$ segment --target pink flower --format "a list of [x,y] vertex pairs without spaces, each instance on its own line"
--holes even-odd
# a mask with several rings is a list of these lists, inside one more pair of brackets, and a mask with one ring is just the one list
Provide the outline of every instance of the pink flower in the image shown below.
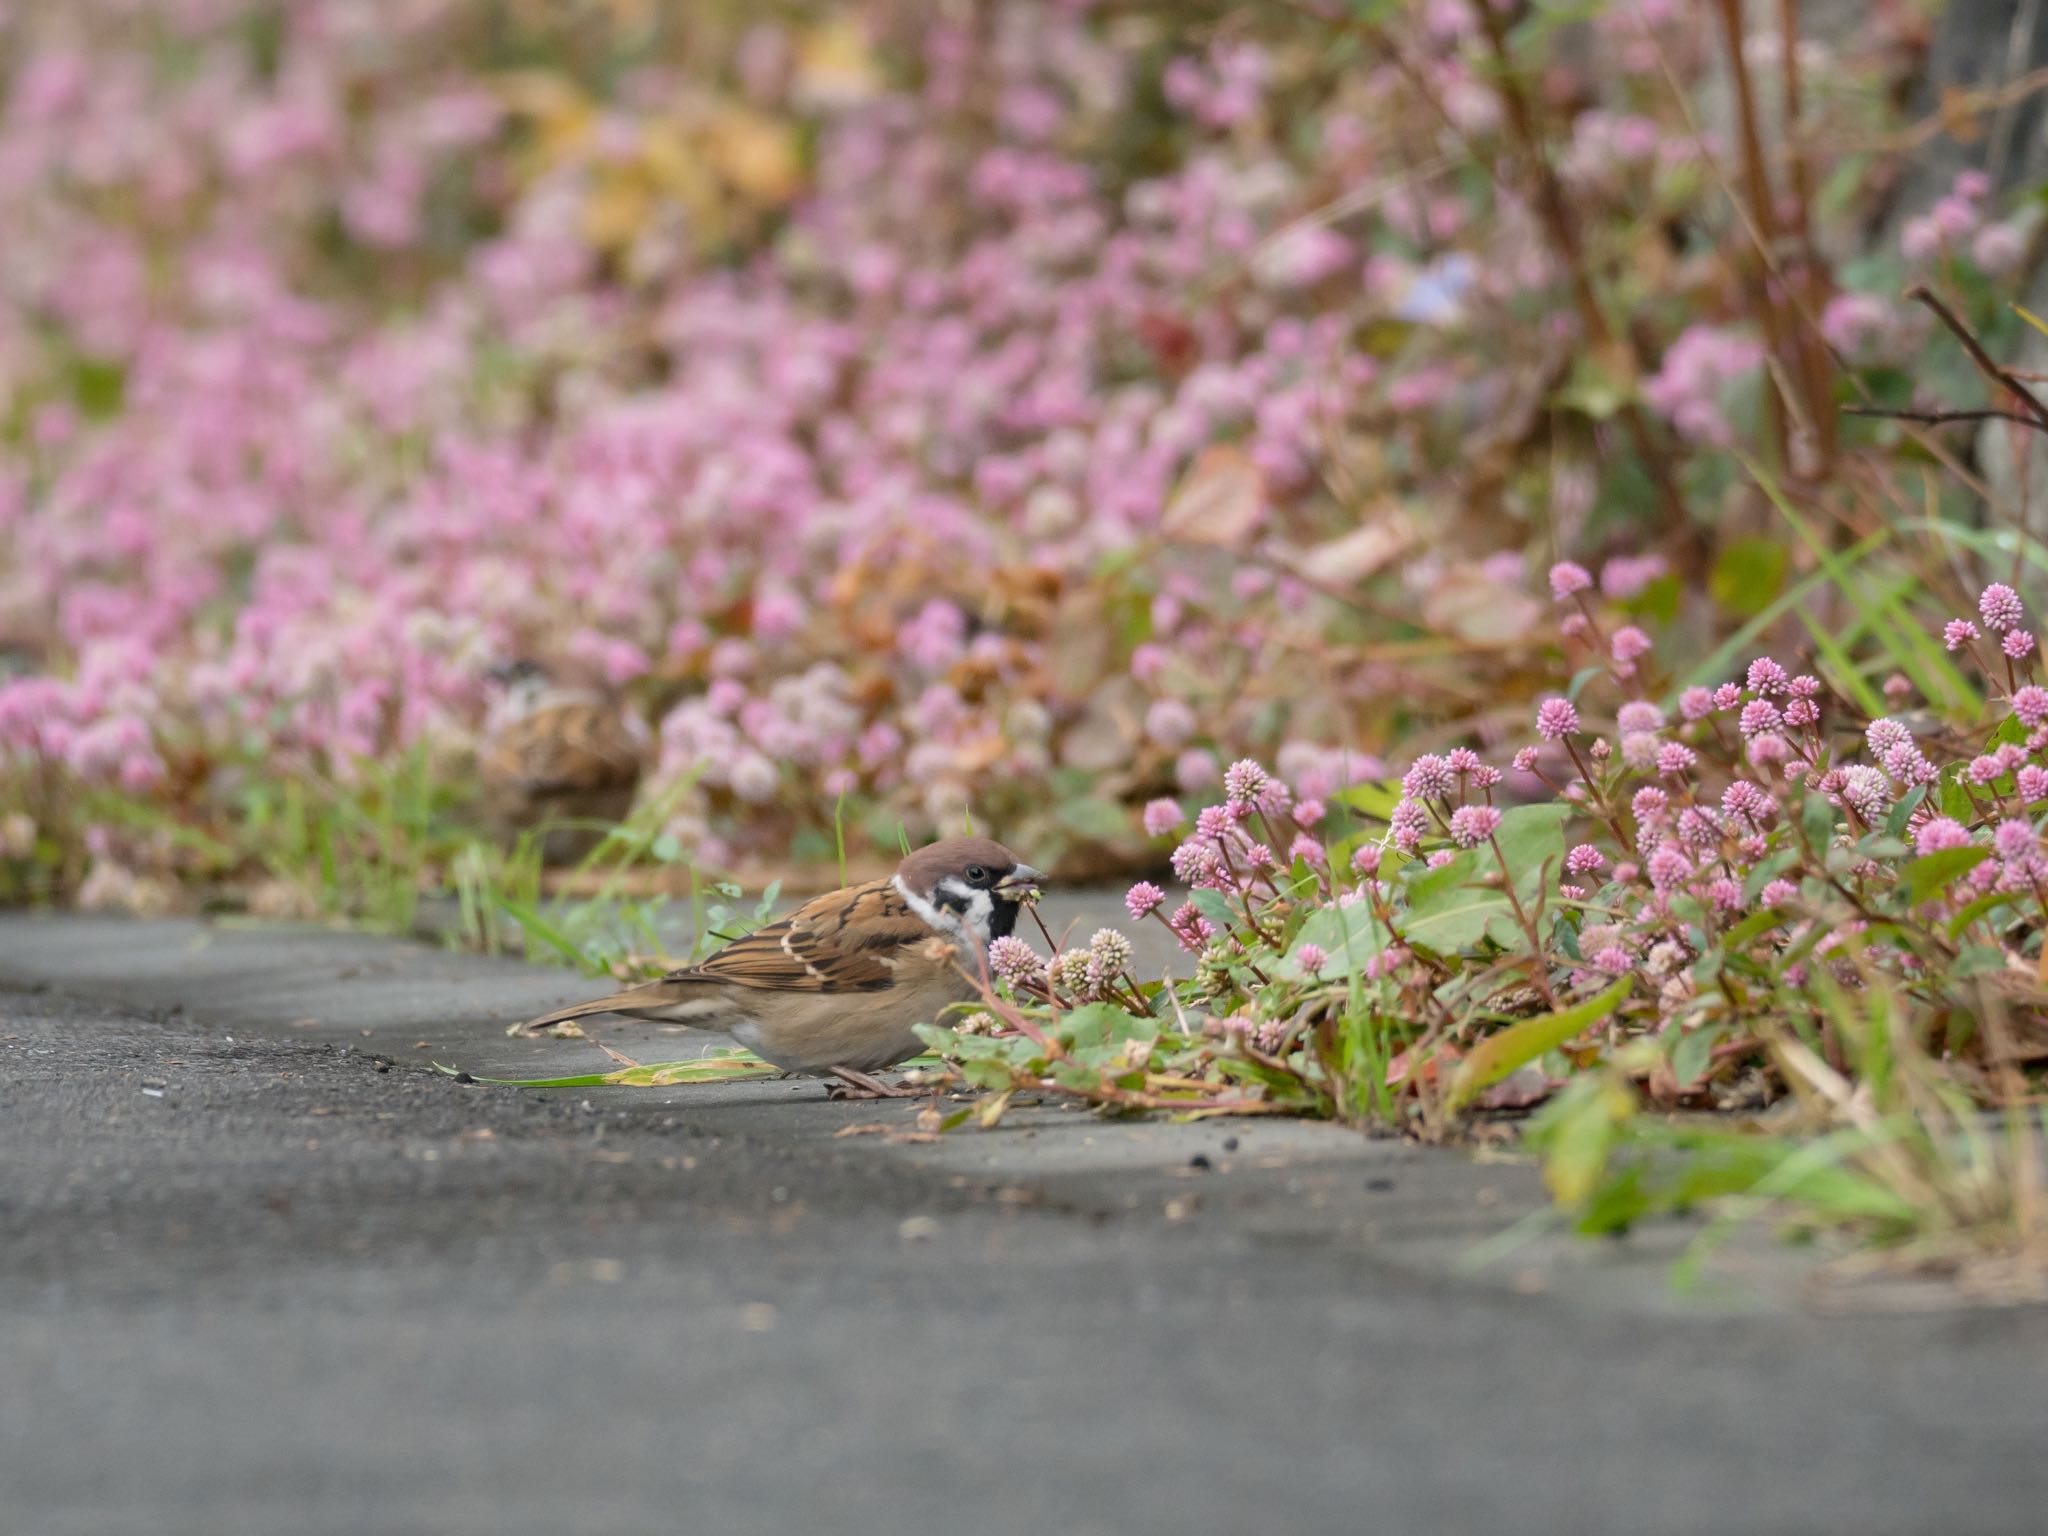
[[989,947],[988,958],[992,973],[999,978],[1013,982],[1038,980],[1044,974],[1044,962],[1025,942],[1012,936],[1004,936],[994,940]]
[[1607,863],[1603,854],[1591,844],[1578,844],[1566,855],[1565,866],[1568,872],[1575,876],[1585,876],[1598,872]]
[[1212,843],[1191,839],[1180,844],[1170,857],[1176,878],[1183,884],[1194,888],[1217,887],[1227,883],[1227,876],[1219,854]]
[[1313,866],[1320,866],[1326,862],[1327,854],[1322,844],[1315,838],[1305,832],[1296,836],[1290,845],[1289,854],[1290,861],[1301,860]]
[[2030,764],[2019,769],[2016,778],[2016,788],[2022,800],[2031,803],[2048,797],[2048,771],[2038,766]]
[[1269,775],[1255,760],[1241,759],[1230,766],[1224,773],[1224,787],[1227,798],[1234,803],[1249,803],[1257,801],[1268,787]]
[[1198,955],[1214,935],[1215,927],[1191,901],[1176,909],[1168,923],[1185,949]]
[[1623,602],[1638,596],[1649,584],[1665,574],[1668,564],[1661,555],[1619,556],[1610,559],[1602,569],[1600,580],[1601,589],[1607,597]]
[[1696,764],[1697,756],[1692,749],[1680,743],[1672,742],[1660,747],[1657,758],[1657,769],[1660,774],[1673,777],[1681,776],[1689,772]]
[[1549,584],[1554,598],[1560,601],[1567,600],[1577,594],[1589,590],[1593,585],[1593,577],[1583,566],[1571,561],[1561,561],[1552,566],[1549,573]]
[[1377,874],[1382,862],[1382,849],[1376,844],[1365,844],[1355,850],[1350,861],[1352,870],[1363,877],[1371,877]]
[[1293,818],[1297,824],[1303,827],[1314,827],[1322,821],[1326,814],[1326,807],[1320,799],[1306,799],[1297,803],[1292,812]]
[[1989,630],[2000,633],[2011,629],[2020,624],[2024,617],[2023,604],[2013,588],[2003,583],[1992,583],[1981,592],[1979,604],[1980,615]]
[[1155,884],[1142,881],[1131,886],[1125,897],[1125,905],[1133,920],[1141,920],[1157,911],[1164,904],[1165,892]]
[[1149,837],[1159,837],[1169,834],[1183,824],[1186,819],[1185,813],[1177,802],[1169,798],[1156,798],[1146,804],[1142,813],[1142,822],[1145,835]]
[[1297,965],[1304,975],[1313,976],[1320,972],[1327,963],[1327,955],[1320,947],[1312,943],[1305,943],[1297,949],[1295,957]]
[[1771,816],[1775,806],[1770,796],[1759,786],[1747,780],[1737,780],[1729,785],[1722,796],[1722,808],[1728,815],[1759,824]]
[[2012,697],[2013,714],[2029,729],[2037,728],[2048,722],[2048,690],[2036,685],[2026,685],[2017,690]]
[[1453,839],[1461,846],[1470,848],[1488,840],[1499,826],[1502,818],[1501,812],[1492,806],[1480,805],[1462,806],[1451,815],[1450,830]]
[[1786,905],[1798,897],[1798,888],[1793,882],[1782,879],[1775,879],[1765,884],[1760,893],[1761,904],[1767,907],[1776,907]]
[[1915,851],[1923,856],[1940,851],[1968,846],[1970,839],[1969,831],[1958,822],[1948,817],[1935,817],[1923,823],[1915,833]]
[[2014,660],[2024,659],[2032,650],[2034,645],[2034,637],[2024,630],[2014,629],[2006,632],[2001,642],[2001,649],[2005,656]]
[[1669,891],[1681,885],[1693,873],[1691,863],[1677,843],[1665,843],[1658,846],[1649,857],[1647,867],[1652,886],[1659,891]]
[[1747,675],[1747,686],[1751,691],[1766,695],[1786,691],[1789,687],[1790,680],[1785,668],[1771,657],[1759,657],[1750,664]]
[[1617,726],[1623,733],[1652,733],[1662,729],[1665,722],[1662,712],[1655,704],[1645,701],[1637,700],[1622,704],[1617,716]]
[[1429,823],[1428,813],[1422,804],[1412,799],[1404,799],[1396,805],[1390,817],[1391,838],[1396,847],[1407,853],[1415,852]]
[[1422,800],[1441,798],[1448,795],[1454,787],[1454,775],[1446,759],[1434,754],[1427,754],[1417,758],[1403,778],[1402,787],[1404,795],[1411,799]]
[[1639,628],[1630,624],[1616,631],[1610,642],[1610,650],[1614,660],[1624,666],[1630,665],[1652,649],[1650,638]]
[[1999,823],[1993,834],[1993,845],[2000,858],[2009,861],[2023,860],[2035,852],[2038,845],[2037,835],[2031,823],[2022,819],[2010,819]]
[[1781,726],[1783,718],[1778,709],[1766,700],[1756,699],[1744,706],[1739,721],[1739,727],[1744,737],[1751,737],[1768,732],[1774,732]]
[[1687,721],[1695,721],[1706,718],[1715,712],[1716,706],[1713,692],[1705,687],[1695,686],[1686,689],[1680,694],[1679,708],[1682,718]]
[[2012,224],[2000,222],[1988,225],[1977,234],[1972,246],[1972,255],[1976,264],[1988,275],[1997,276],[2007,273],[2018,265],[2025,248],[2025,238]]
[[1561,697],[1550,697],[1539,705],[1536,720],[1536,728],[1540,736],[1547,740],[1557,740],[1580,731],[1580,721],[1576,710],[1569,700]]
[[1785,738],[1775,733],[1764,733],[1756,736],[1747,743],[1746,755],[1749,762],[1759,768],[1766,768],[1774,765],[1786,763],[1792,756],[1791,748]]
[[1980,638],[1980,633],[1975,623],[1962,619],[1952,619],[1944,625],[1943,636],[1946,649],[1952,652],[1959,650]]

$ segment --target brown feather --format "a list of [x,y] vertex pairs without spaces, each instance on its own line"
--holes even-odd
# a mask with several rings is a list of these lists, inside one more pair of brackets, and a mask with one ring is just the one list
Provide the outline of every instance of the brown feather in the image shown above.
[[699,1027],[717,1028],[713,1021],[724,1009],[712,1005],[723,1004],[718,989],[698,983],[678,984],[664,978],[597,999],[564,1007],[517,1025],[515,1033],[534,1033],[556,1024],[590,1016],[612,1013],[665,1020],[686,1016]]
[[[816,898],[788,916],[733,941],[703,961],[636,988],[547,1014],[521,1027],[531,1032],[554,1023],[609,1012],[685,1023],[728,1033],[768,1061],[791,1071],[820,1071],[836,1066],[872,1072],[906,1059],[923,1048],[912,1026],[935,1021],[978,991],[951,939],[925,922],[893,880],[878,880]],[[920,894],[932,892],[942,878],[974,868],[978,884],[1019,868],[1014,854],[987,839],[951,839],[919,851],[904,860],[898,877]]]
[[494,735],[479,766],[486,782],[510,787],[530,796],[614,788],[636,783],[643,765],[642,748],[615,707],[600,701],[580,700],[543,708],[510,722]]
[[[535,709],[502,725],[486,742],[478,759],[486,819],[508,840],[519,832],[551,823],[581,821],[612,825],[629,815],[644,764],[645,745],[617,705],[598,699],[577,698]],[[547,863],[573,862],[588,852],[603,837],[603,828],[554,826],[542,838],[542,858]]]
[[897,950],[932,937],[932,932],[886,879],[817,897],[792,914],[733,941],[696,966],[669,973],[665,980],[718,982],[758,989],[830,993],[880,990],[895,984],[893,957]]

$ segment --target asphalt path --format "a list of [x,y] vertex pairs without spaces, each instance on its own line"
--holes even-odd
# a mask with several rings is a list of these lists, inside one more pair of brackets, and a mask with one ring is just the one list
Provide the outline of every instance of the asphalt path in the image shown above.
[[[0,1531],[9,1536],[391,1536],[593,1532],[779,1533],[1596,1532],[2040,1532],[2047,1506],[2048,1311],[1970,1308],[1923,1286],[1816,1291],[1811,1260],[1762,1239],[1736,1246],[1706,1298],[1674,1296],[1665,1267],[1690,1231],[1672,1226],[1601,1244],[1546,1236],[1473,1270],[1474,1248],[1541,1205],[1530,1168],[1272,1121],[1140,1126],[1045,1108],[927,1140],[913,1104],[829,1102],[811,1081],[665,1089],[511,1090],[454,1082],[430,1062],[501,1076],[591,1069],[587,1044],[506,1040],[505,1023],[586,991],[576,976],[334,932],[20,916],[0,918]],[[643,1058],[684,1054],[689,1041],[646,1028],[615,1037]]]

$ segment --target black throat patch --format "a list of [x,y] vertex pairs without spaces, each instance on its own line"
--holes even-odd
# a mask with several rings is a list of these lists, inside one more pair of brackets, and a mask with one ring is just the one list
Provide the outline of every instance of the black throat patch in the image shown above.
[[1012,937],[1022,903],[998,897],[993,898],[989,924],[991,940]]

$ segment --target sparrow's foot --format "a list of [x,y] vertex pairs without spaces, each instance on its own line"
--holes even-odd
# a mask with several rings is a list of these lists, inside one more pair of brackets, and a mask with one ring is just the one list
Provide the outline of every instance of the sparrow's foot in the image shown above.
[[910,1098],[923,1096],[920,1090],[884,1083],[866,1073],[851,1068],[835,1066],[826,1070],[840,1082],[828,1084],[828,1097],[835,1099]]

